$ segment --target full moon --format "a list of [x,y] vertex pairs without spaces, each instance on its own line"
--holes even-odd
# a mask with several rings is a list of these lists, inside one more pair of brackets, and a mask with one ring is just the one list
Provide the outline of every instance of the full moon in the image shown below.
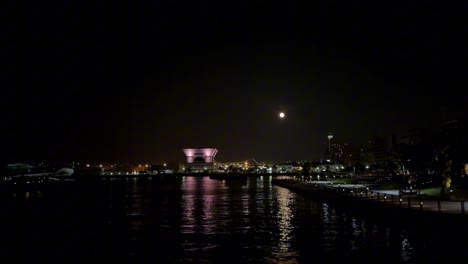
[[284,118],[285,116],[286,115],[282,112],[280,112],[279,115],[280,118]]

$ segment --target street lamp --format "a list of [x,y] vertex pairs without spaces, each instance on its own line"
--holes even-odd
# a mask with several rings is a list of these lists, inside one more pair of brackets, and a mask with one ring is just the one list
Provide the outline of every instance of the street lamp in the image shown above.
[[404,189],[406,184],[405,183],[405,167],[403,163],[402,166],[402,172],[403,184],[402,189]]

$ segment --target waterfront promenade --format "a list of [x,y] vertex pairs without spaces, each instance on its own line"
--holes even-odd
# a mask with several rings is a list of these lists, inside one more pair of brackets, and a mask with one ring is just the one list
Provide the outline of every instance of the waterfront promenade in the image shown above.
[[416,194],[408,195],[403,195],[397,190],[374,190],[365,185],[353,184],[334,184],[330,182],[310,181],[305,181],[298,179],[273,179],[272,184],[283,187],[312,196],[318,199],[343,203],[353,208],[353,210],[370,209],[375,210],[375,212],[397,216],[430,216],[438,218],[445,218],[458,219],[468,224],[468,214],[465,210],[465,200],[446,200],[424,197]]

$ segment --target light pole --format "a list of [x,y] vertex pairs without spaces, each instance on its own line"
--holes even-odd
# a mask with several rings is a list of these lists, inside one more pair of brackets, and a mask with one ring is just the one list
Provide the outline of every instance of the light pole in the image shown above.
[[405,187],[405,167],[403,163],[402,165],[402,172],[403,184],[402,189],[406,188]]

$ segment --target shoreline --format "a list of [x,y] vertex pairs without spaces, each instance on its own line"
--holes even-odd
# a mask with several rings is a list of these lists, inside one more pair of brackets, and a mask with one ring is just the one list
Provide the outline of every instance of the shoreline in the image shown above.
[[340,192],[328,189],[329,190],[322,189],[293,180],[287,179],[273,179],[272,184],[304,195],[314,200],[332,203],[352,213],[364,214],[369,217],[379,219],[391,224],[411,226],[426,226],[429,228],[445,228],[450,227],[461,233],[468,232],[465,227],[468,222],[468,215],[459,213],[442,212],[423,210],[416,206],[408,208],[405,203],[402,204],[397,198],[392,205],[389,200],[385,201],[367,198],[353,194]]

